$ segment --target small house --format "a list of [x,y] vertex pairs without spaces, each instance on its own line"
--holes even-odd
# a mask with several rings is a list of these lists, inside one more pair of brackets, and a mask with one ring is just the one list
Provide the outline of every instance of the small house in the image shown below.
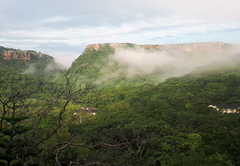
[[[79,122],[82,123],[83,119],[87,119],[90,117],[85,117],[84,114],[80,114],[82,113],[84,113],[84,112],[88,114],[89,115],[96,115],[96,113],[100,111],[99,109],[92,107],[80,107],[83,109],[78,109],[74,110],[74,113],[72,114],[80,116],[79,117]],[[77,114],[78,112],[79,114]]]
[[219,111],[220,110],[222,110],[224,114],[225,113],[240,113],[240,109],[239,111],[240,107],[240,105],[223,105],[218,104],[214,105],[211,105],[207,106],[210,107],[214,108]]
[[99,112],[99,109],[92,107],[82,107],[82,109],[76,110],[74,110],[74,114],[77,114],[77,112],[85,112],[89,114],[94,115],[98,112]]

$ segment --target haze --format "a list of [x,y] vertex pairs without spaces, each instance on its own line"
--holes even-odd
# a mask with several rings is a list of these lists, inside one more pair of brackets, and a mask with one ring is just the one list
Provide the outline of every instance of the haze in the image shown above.
[[[224,49],[209,48],[202,52],[200,51],[185,52],[181,50],[168,52],[164,50],[147,50],[139,46],[135,46],[134,48],[124,49],[126,48],[121,48],[112,55],[111,56],[112,60],[116,61],[121,65],[119,66],[124,66],[128,68],[127,77],[133,77],[139,75],[148,75],[152,74],[157,71],[163,71],[163,75],[159,76],[159,81],[158,83],[170,77],[177,76],[182,76],[190,72],[199,67],[207,66],[208,65],[213,66],[227,64],[234,62],[232,58],[239,53],[238,47],[231,46],[233,47],[226,50]],[[116,73],[111,73],[111,76],[116,77],[118,76],[119,71],[114,72]]]

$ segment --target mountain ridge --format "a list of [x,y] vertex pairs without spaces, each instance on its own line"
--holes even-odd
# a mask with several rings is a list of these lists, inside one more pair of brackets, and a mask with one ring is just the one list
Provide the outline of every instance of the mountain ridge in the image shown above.
[[53,57],[43,53],[30,50],[23,51],[19,49],[7,48],[0,46],[0,70],[4,70],[5,69],[10,72],[15,73],[25,74],[40,78],[47,79],[51,78],[52,79],[59,75],[63,70],[63,66],[58,63],[56,63],[54,58]]
[[101,43],[91,44],[87,45],[84,51],[82,52],[84,53],[88,50],[92,51],[93,50],[98,50],[103,46],[108,45],[116,51],[120,48],[125,47],[134,47],[138,46],[142,48],[148,49],[163,50],[169,51],[171,50],[176,51],[178,50],[184,52],[203,51],[207,51],[210,49],[219,49],[228,50],[234,47],[234,44],[221,42],[195,42],[197,43],[192,43],[174,44],[168,44],[164,45],[158,44],[142,44],[124,43]]
[[51,60],[55,59],[53,57],[48,55],[49,54],[43,54],[43,53],[30,50],[24,50],[23,52],[23,50],[8,48],[6,48],[2,46],[0,46],[0,58],[4,60],[17,59],[25,60],[40,59],[53,59]]
[[119,84],[129,86],[147,84],[157,84],[164,81],[168,78],[173,77],[182,76],[190,72],[199,67],[208,65],[208,68],[218,64],[232,63],[234,58],[236,59],[237,53],[235,49],[236,45],[228,43],[218,42],[201,42],[197,43],[174,44],[168,45],[140,45],[129,43],[107,43],[91,44],[87,45],[84,51],[72,64],[69,70],[78,71],[80,68],[82,72],[80,75],[84,78],[82,80],[86,82],[95,82],[99,83],[107,81],[110,84],[117,87]]

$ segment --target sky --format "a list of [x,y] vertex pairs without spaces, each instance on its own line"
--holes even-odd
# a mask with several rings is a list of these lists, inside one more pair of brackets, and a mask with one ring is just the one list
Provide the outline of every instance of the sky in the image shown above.
[[240,43],[240,0],[37,0],[0,0],[0,45],[5,47],[26,50],[33,50],[47,54],[54,57],[57,61],[66,67],[70,67],[71,63],[79,56],[81,55],[86,45],[98,43],[123,43],[146,44],[174,44],[200,42],[212,42],[219,41],[229,43]]

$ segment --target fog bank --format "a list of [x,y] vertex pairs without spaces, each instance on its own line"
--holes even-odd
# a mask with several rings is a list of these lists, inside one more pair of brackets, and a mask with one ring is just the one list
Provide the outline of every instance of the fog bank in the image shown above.
[[[170,77],[177,76],[181,76],[190,72],[199,67],[211,64],[218,63],[228,63],[231,59],[232,56],[236,55],[239,51],[238,47],[234,47],[227,49],[217,49],[215,48],[198,51],[187,51],[171,50],[167,50],[161,49],[163,50],[146,49],[139,46],[134,46],[136,47],[125,49],[127,48],[119,48],[111,57],[112,60],[118,62],[120,66],[127,67],[127,77],[133,77],[137,75],[149,75],[155,73],[153,72],[162,71],[162,75],[158,77],[160,82]],[[112,73],[112,75],[117,75],[117,73]]]

